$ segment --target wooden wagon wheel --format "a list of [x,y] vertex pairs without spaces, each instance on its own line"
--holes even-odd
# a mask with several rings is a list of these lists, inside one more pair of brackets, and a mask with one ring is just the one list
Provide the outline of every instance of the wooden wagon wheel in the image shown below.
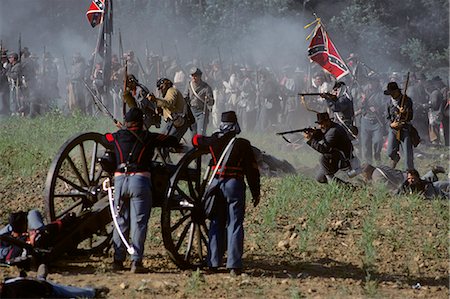
[[200,267],[204,266],[205,259],[207,254],[208,232],[208,225],[204,216],[201,200],[210,171],[210,168],[206,166],[204,162],[209,161],[209,152],[193,149],[187,153],[179,162],[176,170],[173,174],[170,179],[167,195],[163,203],[161,216],[163,243],[170,257],[178,267],[182,269]]
[[[47,175],[44,195],[46,206],[46,215],[49,221],[53,221],[60,218],[69,213],[73,212],[77,215],[93,210],[99,205],[101,201],[107,200],[107,193],[102,190],[102,182],[109,175],[102,168],[98,160],[104,154],[107,144],[103,143],[101,133],[88,132],[75,135],[63,144],[53,160]],[[83,249],[88,250],[98,250],[110,243],[112,227],[109,223],[108,219],[105,226],[100,229],[91,237],[78,246]]]

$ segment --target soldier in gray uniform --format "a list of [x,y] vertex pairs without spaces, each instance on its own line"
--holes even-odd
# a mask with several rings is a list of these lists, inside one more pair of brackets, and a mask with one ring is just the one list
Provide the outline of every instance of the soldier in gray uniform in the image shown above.
[[33,117],[39,115],[43,113],[42,102],[38,95],[37,73],[39,68],[37,61],[37,56],[32,56],[27,47],[25,47],[21,57],[22,73],[22,81],[24,100],[24,104],[23,108],[20,112],[26,115]]
[[9,54],[8,58],[9,62],[7,69],[6,74],[8,78],[10,90],[10,104],[12,114],[17,114],[23,107],[22,82],[21,78],[22,74],[22,66],[19,60],[19,55],[13,52]]
[[326,99],[326,102],[330,110],[339,124],[346,130],[349,137],[352,140],[356,138],[357,133],[353,124],[354,122],[354,111],[353,102],[347,92],[345,87],[345,83],[339,81],[334,84],[331,94],[325,93],[320,95]]
[[72,67],[70,71],[70,81],[68,89],[69,93],[68,98],[69,104],[68,102],[69,110],[72,112],[78,110],[85,114],[86,110],[85,93],[84,91],[85,87],[83,82],[86,70],[86,64],[84,59],[80,53],[76,53],[73,58]]
[[210,107],[214,106],[214,102],[213,92],[211,88],[207,83],[202,80],[202,71],[194,66],[190,72],[191,78],[192,78],[188,85],[184,94],[184,96],[190,103],[191,109],[196,121],[191,127],[192,133],[193,136],[197,134],[206,135],[207,127],[209,121]]
[[9,115],[10,113],[9,92],[9,87],[8,83],[7,70],[6,68],[8,64],[7,53],[6,51],[2,51],[1,55],[0,68],[0,115]]
[[44,59],[42,67],[41,80],[41,90],[42,102],[44,110],[46,110],[51,106],[55,106],[56,102],[59,97],[58,78],[58,70],[56,65],[54,61],[54,58],[50,52],[44,52]]
[[360,104],[361,118],[361,130],[362,160],[371,164],[374,160],[380,163],[381,157],[381,152],[383,144],[383,136],[387,135],[387,125],[385,111],[386,102],[384,96],[380,91],[381,87],[378,80],[374,78],[367,85]]

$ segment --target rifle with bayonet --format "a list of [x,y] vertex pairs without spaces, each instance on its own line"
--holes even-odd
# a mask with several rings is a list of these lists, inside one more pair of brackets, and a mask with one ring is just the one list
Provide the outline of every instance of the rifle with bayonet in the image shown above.
[[117,119],[115,119],[113,115],[108,109],[102,101],[93,90],[92,90],[84,79],[82,79],[82,81],[88,91],[91,95],[94,103],[99,109],[100,110],[104,110],[111,119],[112,117],[112,119],[116,125],[120,123],[119,122]]

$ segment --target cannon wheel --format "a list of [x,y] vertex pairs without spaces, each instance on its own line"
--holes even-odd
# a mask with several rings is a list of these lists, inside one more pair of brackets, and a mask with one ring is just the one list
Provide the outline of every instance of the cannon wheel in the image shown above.
[[[95,203],[102,199],[106,199],[107,193],[102,190],[102,182],[109,175],[102,168],[98,161],[105,151],[107,146],[102,140],[102,134],[98,133],[90,132],[76,135],[69,139],[63,144],[53,160],[47,175],[46,183],[44,193],[46,208],[46,214],[49,220],[53,221],[60,218],[69,213],[74,213],[78,216],[87,211],[91,210]],[[112,225],[108,225],[80,244],[78,248],[89,251],[100,251],[106,248],[110,244],[112,228]]]
[[163,242],[169,256],[178,267],[183,269],[203,267],[207,253],[208,233],[208,225],[206,221],[201,203],[201,199],[204,193],[206,183],[210,173],[210,168],[206,166],[202,167],[202,158],[206,159],[209,152],[194,149],[185,154],[178,164],[176,170],[171,177],[166,198],[163,203],[161,217]]

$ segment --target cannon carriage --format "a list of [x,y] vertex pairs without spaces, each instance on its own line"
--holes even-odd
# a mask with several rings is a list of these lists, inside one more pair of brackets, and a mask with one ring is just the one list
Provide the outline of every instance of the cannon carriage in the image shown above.
[[[47,175],[44,194],[47,222],[63,218],[70,214],[75,216],[75,221],[53,240],[52,245],[45,249],[33,248],[26,244],[15,242],[27,249],[29,255],[34,261],[34,265],[41,263],[50,263],[63,254],[76,251],[95,252],[104,252],[111,244],[113,227],[109,204],[108,192],[103,188],[104,181],[109,179],[113,187],[114,174],[105,170],[101,161],[106,152],[111,150],[103,140],[101,133],[89,132],[75,135],[63,144],[52,162]],[[207,253],[208,226],[201,202],[211,170],[207,164],[209,152],[196,149],[191,149],[184,153],[178,155],[182,158],[175,164],[170,164],[163,161],[153,161],[151,175],[153,194],[152,208],[161,208],[161,229],[163,244],[171,260],[181,269],[203,267]]]

